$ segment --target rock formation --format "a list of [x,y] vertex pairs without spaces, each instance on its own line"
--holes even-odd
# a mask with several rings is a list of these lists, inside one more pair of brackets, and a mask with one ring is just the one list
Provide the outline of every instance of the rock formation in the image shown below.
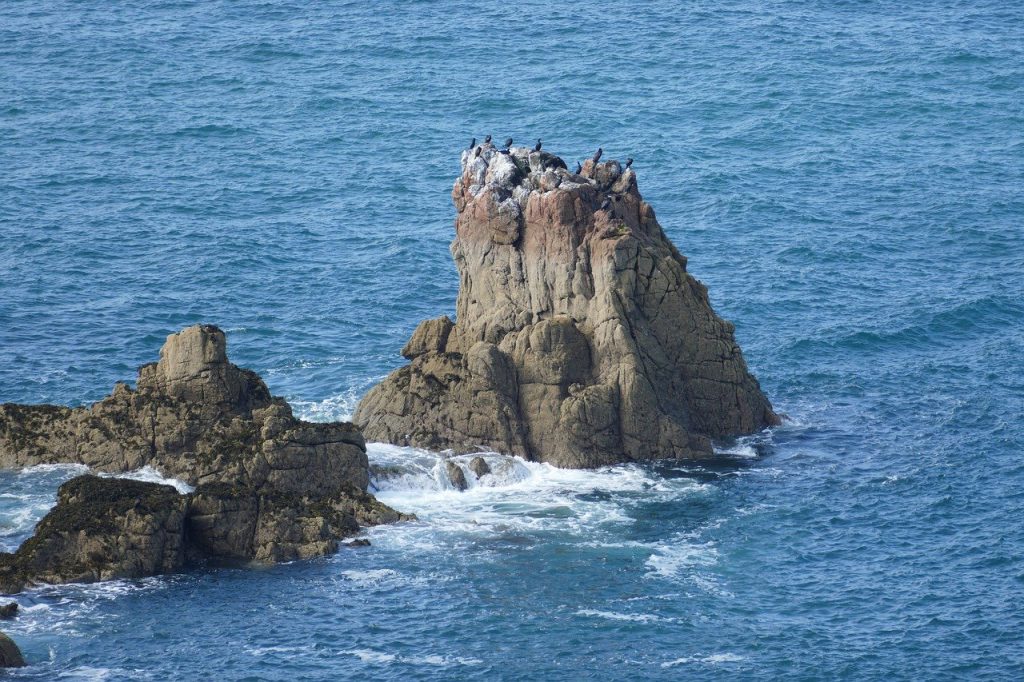
[[730,324],[713,313],[705,286],[686,272],[686,260],[670,242],[638,190],[635,172],[614,161],[585,164],[579,175],[567,171],[564,162],[556,156],[519,147],[506,154],[486,144],[482,153],[463,152],[462,172],[451,193],[458,213],[451,251],[460,276],[456,323],[445,317],[421,323],[401,352],[410,362],[367,393],[353,417],[368,439],[459,452],[492,450],[567,467],[591,467],[626,461],[710,456],[712,439],[749,433],[779,422],[755,378],[749,373]]
[[82,463],[100,471],[123,472],[150,465],[197,488],[184,496],[171,486],[83,475],[61,486],[57,504],[15,554],[0,554],[0,591],[13,591],[32,582],[92,581],[176,571],[197,558],[278,561],[312,557],[336,551],[339,539],[356,533],[360,526],[408,519],[368,495],[369,469],[363,436],[349,423],[314,424],[297,420],[285,400],[273,397],[258,375],[227,361],[225,335],[217,327],[196,325],[168,337],[158,362],[140,367],[136,389],[118,383],[110,396],[86,408],[0,404],[0,467],[19,467],[45,463]]
[[224,483],[264,490],[325,494],[348,484],[365,491],[369,479],[364,439],[358,429],[349,423],[313,424],[296,419],[285,399],[273,397],[258,375],[228,362],[224,332],[213,326],[196,325],[169,336],[161,350],[159,362],[141,366],[135,390],[119,382],[110,396],[88,407],[72,408],[48,405],[0,404],[0,467],[13,468],[45,463],[82,463],[98,471],[117,472],[134,470],[146,465],[191,484]]
[[34,535],[13,554],[0,553],[0,592],[17,592],[26,584],[33,582],[51,583],[92,582],[117,578],[134,578],[181,570],[185,563],[185,518],[188,499],[171,486],[123,479],[102,478],[86,475],[72,479],[59,487],[57,505],[38,524]]

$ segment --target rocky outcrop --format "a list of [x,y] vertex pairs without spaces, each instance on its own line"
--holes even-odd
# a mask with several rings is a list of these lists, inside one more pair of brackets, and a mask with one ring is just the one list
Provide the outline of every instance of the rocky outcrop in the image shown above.
[[43,463],[82,463],[98,471],[121,472],[151,465],[163,473],[196,485],[218,482],[264,490],[323,494],[349,484],[365,491],[369,479],[364,440],[359,430],[350,423],[314,424],[297,420],[285,400],[273,397],[260,377],[227,361],[225,334],[213,325],[195,325],[169,337],[160,352],[159,362],[141,366],[135,390],[120,382],[110,396],[88,407],[70,408],[48,405],[0,405],[0,468],[22,467]]
[[92,582],[118,578],[135,578],[181,571],[194,562],[212,559],[273,562],[310,558],[336,552],[340,539],[357,533],[362,525],[373,525],[406,518],[357,489],[341,490],[330,496],[311,496],[285,492],[269,492],[221,483],[205,484],[187,495],[168,485],[115,478],[103,478],[88,474],[74,478],[60,487],[56,506],[38,523],[34,535],[13,554],[0,553],[0,593],[13,593],[36,583]]
[[0,668],[22,667],[26,665],[25,661],[20,650],[14,642],[5,634],[0,631]]
[[314,424],[297,420],[285,400],[273,397],[258,375],[227,362],[225,335],[217,327],[196,325],[168,337],[158,362],[140,367],[136,389],[118,383],[110,396],[88,407],[0,405],[0,468],[60,462],[81,463],[101,471],[122,472],[150,465],[197,488],[186,496],[170,486],[84,475],[63,485],[56,505],[15,554],[0,555],[0,590],[13,590],[34,582],[61,583],[141,576],[176,571],[197,559],[285,561],[335,552],[339,539],[356,533],[360,527],[407,518],[368,495],[369,469],[363,436],[349,423]]
[[0,620],[11,619],[17,616],[19,605],[15,602],[10,602],[0,606]]
[[445,317],[421,323],[401,353],[411,361],[365,395],[353,418],[369,439],[463,453],[487,449],[566,467],[591,467],[626,461],[710,456],[711,439],[749,433],[779,421],[747,367],[733,334],[733,326],[713,313],[705,286],[686,272],[687,261],[666,237],[651,207],[640,196],[634,171],[614,161],[585,164],[580,175],[568,172],[559,157],[518,147],[506,154],[488,146],[462,154],[462,172],[451,193],[458,213],[451,251],[460,276],[456,324]]
[[117,578],[136,578],[181,570],[185,564],[185,520],[188,499],[171,486],[130,480],[83,475],[68,481],[59,488],[57,504],[39,523],[32,538],[23,543],[14,554],[0,554],[0,591],[12,593],[31,583],[92,582]]

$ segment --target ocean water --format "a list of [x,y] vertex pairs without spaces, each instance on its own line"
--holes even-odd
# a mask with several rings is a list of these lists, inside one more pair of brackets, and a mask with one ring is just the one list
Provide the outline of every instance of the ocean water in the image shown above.
[[[23,616],[4,625],[32,666],[0,677],[20,680],[565,679],[1022,679],[1024,664],[1024,4],[1001,2],[608,2],[582,7],[532,2],[76,2],[9,0],[0,5],[0,401],[88,404],[153,359],[166,334],[202,320],[225,328],[232,360],[257,371],[307,419],[343,419],[368,387],[403,362],[397,352],[420,319],[453,312],[458,280],[448,252],[454,214],[449,195],[462,147],[488,133],[546,147],[572,163],[602,146],[610,158],[634,157],[641,189],[723,316],[733,321],[749,364],[788,423],[722,447],[721,462],[703,465],[624,466],[589,472],[560,471],[489,454],[495,471],[462,494],[447,488],[433,453],[371,444],[371,461],[406,466],[406,475],[375,480],[379,497],[421,521],[368,531],[372,545],[316,560],[253,570],[223,569],[137,581],[40,589],[17,596]],[[56,486],[78,470],[60,466],[0,473],[0,549],[14,549],[53,502]]]

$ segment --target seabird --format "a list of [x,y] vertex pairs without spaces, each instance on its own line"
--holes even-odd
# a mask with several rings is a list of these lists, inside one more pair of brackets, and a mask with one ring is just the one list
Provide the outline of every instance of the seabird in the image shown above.
[[491,143],[492,136],[489,134],[485,137],[484,144],[487,144]]
[[478,146],[480,147],[476,147],[475,151],[474,158],[476,158],[480,156],[482,152],[482,146]]
[[476,147],[476,137],[472,138],[469,148],[470,150]]
[[579,175],[582,171],[582,167],[580,162],[577,162],[575,171],[574,171],[576,175]]
[[625,165],[625,169],[629,169],[633,163],[633,158],[628,158],[626,163]]
[[603,153],[603,149],[599,147],[598,149],[592,158],[592,163],[596,165],[599,161]]
[[504,144],[504,148],[507,150],[508,149],[512,146],[513,142],[513,138],[509,137],[510,138],[507,138]]
[[611,200],[610,198],[606,196],[600,207],[601,210],[607,210],[610,208],[611,204]]
[[538,138],[534,150],[536,152],[540,152],[542,147],[542,142],[540,138]]

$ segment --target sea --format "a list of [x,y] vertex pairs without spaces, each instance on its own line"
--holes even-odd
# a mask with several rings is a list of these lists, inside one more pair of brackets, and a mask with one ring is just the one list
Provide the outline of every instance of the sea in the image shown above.
[[[717,459],[571,471],[487,453],[493,472],[454,491],[441,470],[441,453],[372,443],[377,497],[419,520],[365,531],[372,544],[319,559],[258,568],[224,567],[134,581],[38,588],[15,596],[22,615],[1,624],[31,664],[1,680],[1021,680],[1024,669],[1024,3],[988,0],[919,2],[734,0],[573,3],[477,0],[356,2],[5,0],[0,6],[0,402],[82,405],[99,399],[156,355],[167,334],[201,321],[224,328],[232,361],[256,371],[307,420],[346,420],[366,390],[404,362],[398,352],[420,320],[453,313],[459,279],[449,254],[455,212],[450,199],[462,149],[488,135],[550,150],[572,164],[603,148],[606,158],[634,158],[640,189],[721,315],[733,322],[748,364],[786,422],[777,428],[719,444]],[[0,550],[15,550],[53,503],[57,486],[82,468],[45,466],[0,473]]]

